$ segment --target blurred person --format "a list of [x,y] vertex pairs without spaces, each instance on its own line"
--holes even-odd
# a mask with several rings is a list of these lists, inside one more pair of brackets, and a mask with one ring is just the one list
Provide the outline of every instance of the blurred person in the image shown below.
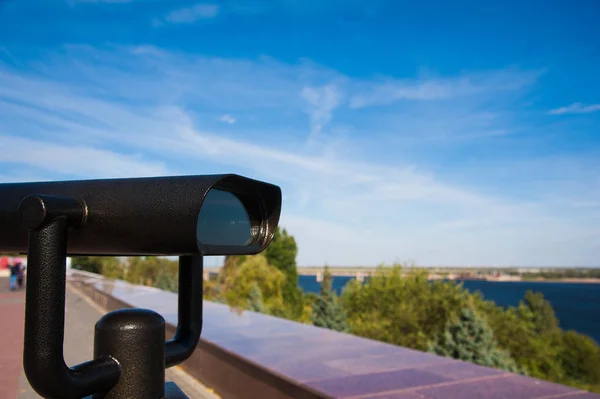
[[18,267],[17,263],[13,263],[11,262],[8,267],[10,271],[10,290],[12,291],[16,290],[17,278],[19,266]]
[[17,261],[15,264],[17,268],[17,273],[16,275],[17,285],[20,290],[23,286],[25,273],[25,266],[20,262],[22,261]]

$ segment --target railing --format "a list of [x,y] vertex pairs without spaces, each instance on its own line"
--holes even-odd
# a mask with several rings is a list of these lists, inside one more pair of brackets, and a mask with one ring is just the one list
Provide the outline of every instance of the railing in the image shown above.
[[[225,305],[204,301],[203,310],[204,318],[202,336],[195,353],[182,366],[187,372],[225,398],[342,398],[365,399],[469,398],[524,399],[543,398],[600,399],[600,395],[591,394],[568,387],[388,344],[248,311],[238,314]],[[177,295],[154,288],[133,285],[119,280],[109,280],[95,274],[71,270],[67,279],[106,310],[114,310],[125,307],[141,307],[154,310],[162,314],[168,324],[167,333],[173,335],[177,321]]]

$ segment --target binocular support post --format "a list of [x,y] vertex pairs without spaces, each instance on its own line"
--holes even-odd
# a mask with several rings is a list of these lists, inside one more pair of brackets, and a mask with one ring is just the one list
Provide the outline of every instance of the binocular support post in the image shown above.
[[21,204],[19,210],[22,226],[29,230],[28,259],[28,283],[26,291],[25,332],[23,364],[25,373],[33,389],[44,398],[78,399],[92,395],[94,399],[182,399],[186,397],[180,389],[172,383],[165,385],[165,368],[181,363],[193,353],[200,336],[202,325],[202,302],[203,264],[201,255],[179,257],[179,272],[178,327],[174,339],[165,344],[165,322],[162,316],[151,310],[132,308],[119,310],[106,314],[96,323],[94,341],[94,360],[70,368],[65,364],[63,352],[64,336],[67,240],[69,230],[76,229],[85,223],[86,213],[86,204],[71,198],[35,195],[25,198]]
[[167,368],[177,365],[189,358],[197,346],[202,331],[203,309],[203,257],[198,255],[196,256],[183,256],[179,257],[178,299],[178,323],[175,335],[172,340],[166,343],[166,357],[165,362]]

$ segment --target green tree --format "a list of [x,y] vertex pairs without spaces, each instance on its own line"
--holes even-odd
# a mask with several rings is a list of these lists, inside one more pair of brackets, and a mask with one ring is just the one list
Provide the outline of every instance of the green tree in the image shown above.
[[321,283],[320,293],[313,305],[312,321],[315,326],[326,328],[342,332],[348,332],[349,330],[346,320],[346,316],[335,292],[332,288],[332,276],[327,265],[324,271],[323,280]]
[[[129,258],[126,268],[125,279],[130,283],[150,286],[154,286],[160,274],[167,273],[176,278],[178,271],[178,262],[162,257],[149,256],[147,257],[135,257]],[[164,281],[161,284],[169,277],[166,275],[160,278]]]
[[253,256],[248,256],[245,261],[238,266],[235,270],[228,273],[223,285],[220,286],[220,293],[228,304],[232,307],[239,310],[247,309],[249,304],[252,300],[253,295],[256,295],[256,287],[260,291],[265,312],[275,315],[280,316],[284,314],[286,309],[283,299],[283,288],[285,284],[285,275],[276,268],[268,263],[264,255],[260,254]]
[[278,227],[272,241],[264,253],[269,263],[285,274],[285,285],[283,291],[283,295],[284,301],[288,308],[288,316],[293,319],[298,319],[302,317],[303,309],[303,304],[302,291],[298,285],[298,277],[296,261],[297,251],[297,245],[293,236],[289,235],[286,230]]
[[245,255],[230,255],[225,257],[224,263],[222,269],[222,275],[226,275],[229,271],[235,270],[239,265],[245,261],[247,256]]
[[174,272],[168,269],[169,268],[159,269],[156,279],[154,283],[154,287],[164,290],[174,292],[178,292],[178,272],[172,273]]
[[313,324],[313,318],[314,306],[318,299],[319,299],[319,295],[317,293],[309,292],[302,295],[303,303],[303,310],[302,315],[297,321],[307,324]]
[[572,380],[583,385],[585,389],[600,391],[600,347],[591,338],[573,331],[566,331],[562,337],[562,344],[560,347],[559,360],[565,372],[565,376],[568,380]]
[[264,303],[261,291],[258,284],[254,283],[251,288],[249,295],[250,296],[249,300],[248,309],[252,311],[261,313],[265,313],[266,309]]
[[118,258],[114,257],[105,257],[101,259],[101,273],[105,276],[109,278],[118,279],[124,279],[124,268],[121,262]]
[[315,303],[316,303],[319,298],[319,294],[312,292],[307,292],[307,293],[303,295],[304,303],[304,305],[309,307],[312,309]]
[[[485,301],[478,296],[477,306],[481,314],[485,314],[489,323],[493,330],[500,347],[510,352],[521,370],[534,377],[560,382],[564,380],[565,374],[559,358],[562,344],[562,332],[552,320],[555,316],[548,316],[553,314],[550,304],[545,301],[541,295],[535,295],[535,299],[530,293],[528,304],[523,299],[518,306],[505,309],[496,305],[490,301]],[[536,311],[541,308],[544,316],[536,315]]]
[[101,258],[97,257],[85,256],[76,256],[71,258],[71,264],[73,269],[85,271],[93,273],[101,274],[102,270],[102,263]]
[[406,270],[398,264],[391,268],[380,267],[374,275],[364,283],[353,280],[346,286],[340,298],[347,315],[347,322],[352,333],[365,337],[420,350],[427,350],[430,341],[443,332],[449,320],[468,304],[470,295],[463,287],[452,282],[440,281],[428,281],[428,272],[421,270]]
[[563,376],[562,368],[557,358],[559,349],[556,340],[560,338],[560,333],[538,334],[534,322],[534,317],[531,310],[522,302],[516,307],[503,308],[490,301],[485,301],[481,296],[477,295],[473,299],[480,314],[485,314],[488,322],[500,347],[508,351],[516,362],[521,372],[535,377],[549,379],[553,381],[560,381]]
[[484,318],[480,317],[470,306],[462,309],[460,315],[456,320],[449,322],[444,332],[438,336],[436,340],[431,343],[429,350],[437,354],[485,366],[498,368],[513,372],[517,370],[516,364],[508,352],[499,348],[492,330],[487,323]]
[[533,322],[536,333],[541,334],[551,333],[557,331],[559,328],[559,322],[551,305],[544,297],[542,293],[535,293],[530,290],[528,290],[525,295],[523,302],[529,313],[531,316],[531,321]]
[[77,256],[71,258],[71,263],[73,269],[86,271],[101,274],[107,277],[112,278],[119,279],[123,278],[123,266],[118,258],[114,257],[100,256]]

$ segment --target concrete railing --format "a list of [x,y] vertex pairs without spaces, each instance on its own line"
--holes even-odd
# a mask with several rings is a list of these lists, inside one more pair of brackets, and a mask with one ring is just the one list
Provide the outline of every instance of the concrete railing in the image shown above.
[[[182,366],[190,374],[224,398],[278,398],[429,399],[445,398],[452,399],[465,398],[526,399],[541,398],[600,399],[600,396],[568,387],[401,347],[315,327],[248,311],[238,314],[225,305],[204,301],[203,310],[204,319],[202,336],[196,352]],[[177,295],[154,288],[132,285],[122,281],[109,280],[95,274],[71,270],[67,280],[108,311],[126,307],[142,307],[158,311],[168,323],[168,338],[174,334],[177,315]]]

